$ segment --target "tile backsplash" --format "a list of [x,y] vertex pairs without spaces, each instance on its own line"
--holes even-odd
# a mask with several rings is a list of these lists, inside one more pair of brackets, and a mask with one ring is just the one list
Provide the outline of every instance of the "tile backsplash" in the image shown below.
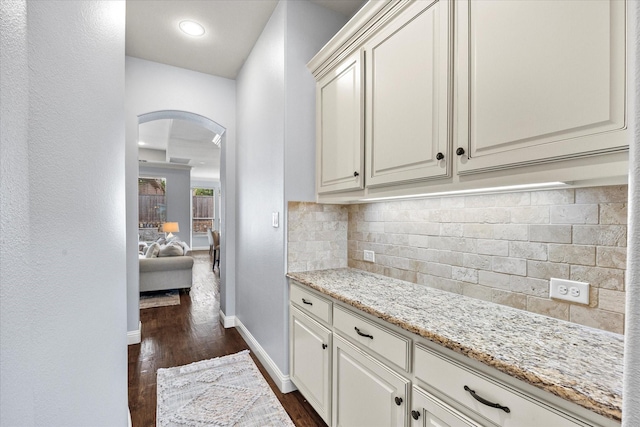
[[[627,218],[627,186],[601,187],[448,197],[351,205],[320,205],[312,203],[289,203],[289,271],[297,271],[348,266],[597,328],[622,333],[624,325]],[[590,302],[588,306],[548,298],[550,277],[590,282]],[[375,263],[363,262],[363,250],[375,250]],[[347,244],[348,251],[343,251],[343,243]]]
[[288,238],[288,272],[294,272],[338,268],[344,268],[348,267],[347,254],[347,241],[348,211],[346,206],[320,204],[304,202],[289,202],[287,216]]

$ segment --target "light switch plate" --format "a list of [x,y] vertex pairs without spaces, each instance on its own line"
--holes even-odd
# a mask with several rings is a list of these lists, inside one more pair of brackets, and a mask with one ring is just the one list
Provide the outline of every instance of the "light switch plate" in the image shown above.
[[273,212],[272,215],[272,225],[274,228],[278,228],[279,226],[279,213],[277,212]]
[[567,280],[564,279],[550,278],[550,297],[552,298],[564,300],[582,304],[589,304],[589,283]]

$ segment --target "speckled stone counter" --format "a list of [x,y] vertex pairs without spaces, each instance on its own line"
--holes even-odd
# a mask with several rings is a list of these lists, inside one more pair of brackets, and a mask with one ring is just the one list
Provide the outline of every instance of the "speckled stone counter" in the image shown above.
[[611,419],[621,421],[622,396],[623,336],[459,295],[354,269],[334,269],[292,273],[287,276],[320,292],[459,353],[467,356]]

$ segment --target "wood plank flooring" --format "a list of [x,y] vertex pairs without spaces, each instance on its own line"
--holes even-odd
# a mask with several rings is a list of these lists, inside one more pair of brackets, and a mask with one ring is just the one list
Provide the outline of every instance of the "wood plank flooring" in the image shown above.
[[[231,354],[250,348],[234,328],[224,329],[219,322],[219,275],[211,270],[211,259],[207,251],[194,252],[193,285],[190,295],[180,294],[180,305],[152,308],[141,310],[140,319],[142,323],[142,340],[140,344],[128,346],[128,395],[133,427],[152,427],[156,425],[156,369],[183,365],[202,360]],[[253,353],[250,354],[274,392],[295,424],[300,427],[327,426],[298,391],[284,394],[280,392]]]

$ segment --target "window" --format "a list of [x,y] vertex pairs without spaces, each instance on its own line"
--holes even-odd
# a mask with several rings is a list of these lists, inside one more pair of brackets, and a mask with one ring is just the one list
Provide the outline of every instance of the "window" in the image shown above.
[[166,221],[166,178],[139,178],[138,185],[139,228],[153,228],[157,229],[162,223]]
[[193,234],[201,233],[205,234],[208,228],[214,228],[214,201],[215,189],[207,188],[194,188],[192,191],[192,230]]

